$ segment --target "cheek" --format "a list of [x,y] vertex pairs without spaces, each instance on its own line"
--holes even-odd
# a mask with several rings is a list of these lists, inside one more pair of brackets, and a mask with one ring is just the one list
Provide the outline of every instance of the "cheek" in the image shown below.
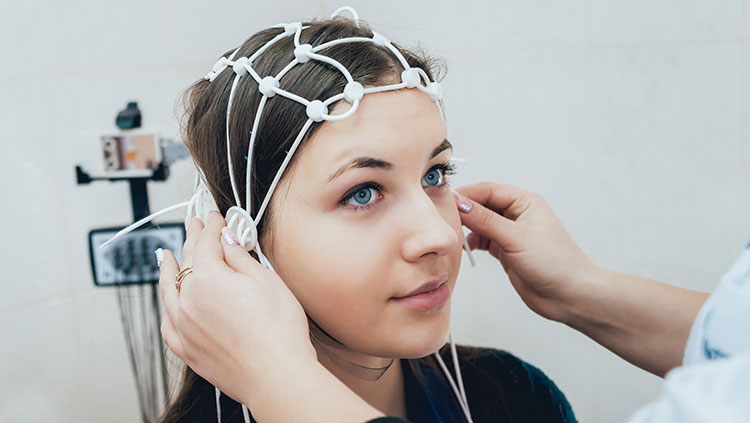
[[361,328],[368,315],[377,315],[392,294],[388,289],[387,282],[390,278],[387,272],[392,262],[387,253],[392,249],[385,233],[352,226],[344,231],[340,220],[318,218],[315,222],[304,222],[304,217],[300,216],[294,231],[284,231],[283,241],[277,243],[278,251],[275,267],[307,312],[322,326],[325,321],[342,320],[336,323],[348,322]]
[[[424,356],[441,345],[449,327],[450,306],[428,318],[416,318],[409,313],[395,308],[388,301],[400,276],[391,273],[395,270],[403,267],[393,265],[401,260],[398,245],[401,239],[391,216],[384,216],[380,221],[369,224],[342,223],[342,216],[322,217],[309,212],[286,217],[286,221],[294,223],[286,228],[278,227],[274,266],[311,318],[333,336],[353,349],[378,355],[411,357]],[[433,202],[444,220],[456,231],[459,241],[457,248],[446,259],[451,260],[453,273],[449,282],[454,285],[461,259],[461,223],[452,194],[448,190],[433,197]]]
[[458,236],[459,246],[458,250],[459,259],[460,257],[460,253],[463,246],[463,235],[462,226],[459,213],[453,195],[447,187],[443,192],[433,197],[433,201],[441,216],[454,230]]

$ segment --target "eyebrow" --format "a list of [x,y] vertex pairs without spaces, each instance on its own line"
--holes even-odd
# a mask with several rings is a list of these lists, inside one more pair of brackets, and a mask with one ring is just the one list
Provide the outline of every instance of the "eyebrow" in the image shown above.
[[[349,169],[360,168],[378,168],[388,170],[393,169],[393,164],[383,160],[372,157],[364,156],[360,156],[351,160],[342,166],[328,177],[327,182],[328,183],[335,179]],[[441,143],[432,151],[427,160],[431,160],[442,152],[448,149],[453,149],[452,144],[447,139],[443,139]]]

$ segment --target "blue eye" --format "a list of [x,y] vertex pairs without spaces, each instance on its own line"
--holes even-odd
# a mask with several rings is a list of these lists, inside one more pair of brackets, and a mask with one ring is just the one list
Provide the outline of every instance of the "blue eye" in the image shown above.
[[444,178],[443,176],[442,169],[437,168],[433,168],[425,174],[425,175],[422,179],[422,186],[438,186],[442,184]]
[[356,209],[363,209],[371,207],[379,200],[380,194],[383,190],[383,186],[373,182],[368,182],[368,183],[360,185],[352,189],[339,200],[339,204],[342,206],[347,206]]
[[354,193],[351,199],[359,205],[367,205],[373,197],[373,193],[372,195],[373,188],[364,188]]

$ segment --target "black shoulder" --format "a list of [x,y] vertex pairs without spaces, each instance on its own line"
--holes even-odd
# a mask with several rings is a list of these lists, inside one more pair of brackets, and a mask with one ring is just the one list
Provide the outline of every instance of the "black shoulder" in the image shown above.
[[[528,421],[561,422],[577,422],[572,408],[564,395],[556,385],[538,368],[505,351],[489,348],[457,346],[460,367],[465,385],[466,392],[475,422],[517,421],[522,422]],[[447,358],[448,350],[444,349],[440,354]]]

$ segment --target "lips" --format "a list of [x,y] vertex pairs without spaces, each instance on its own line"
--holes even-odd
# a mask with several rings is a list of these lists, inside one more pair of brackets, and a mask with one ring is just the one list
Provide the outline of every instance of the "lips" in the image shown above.
[[391,299],[402,299],[415,296],[429,292],[434,290],[444,283],[448,281],[448,275],[443,276],[427,282],[410,292],[404,295],[400,296],[395,296]]

